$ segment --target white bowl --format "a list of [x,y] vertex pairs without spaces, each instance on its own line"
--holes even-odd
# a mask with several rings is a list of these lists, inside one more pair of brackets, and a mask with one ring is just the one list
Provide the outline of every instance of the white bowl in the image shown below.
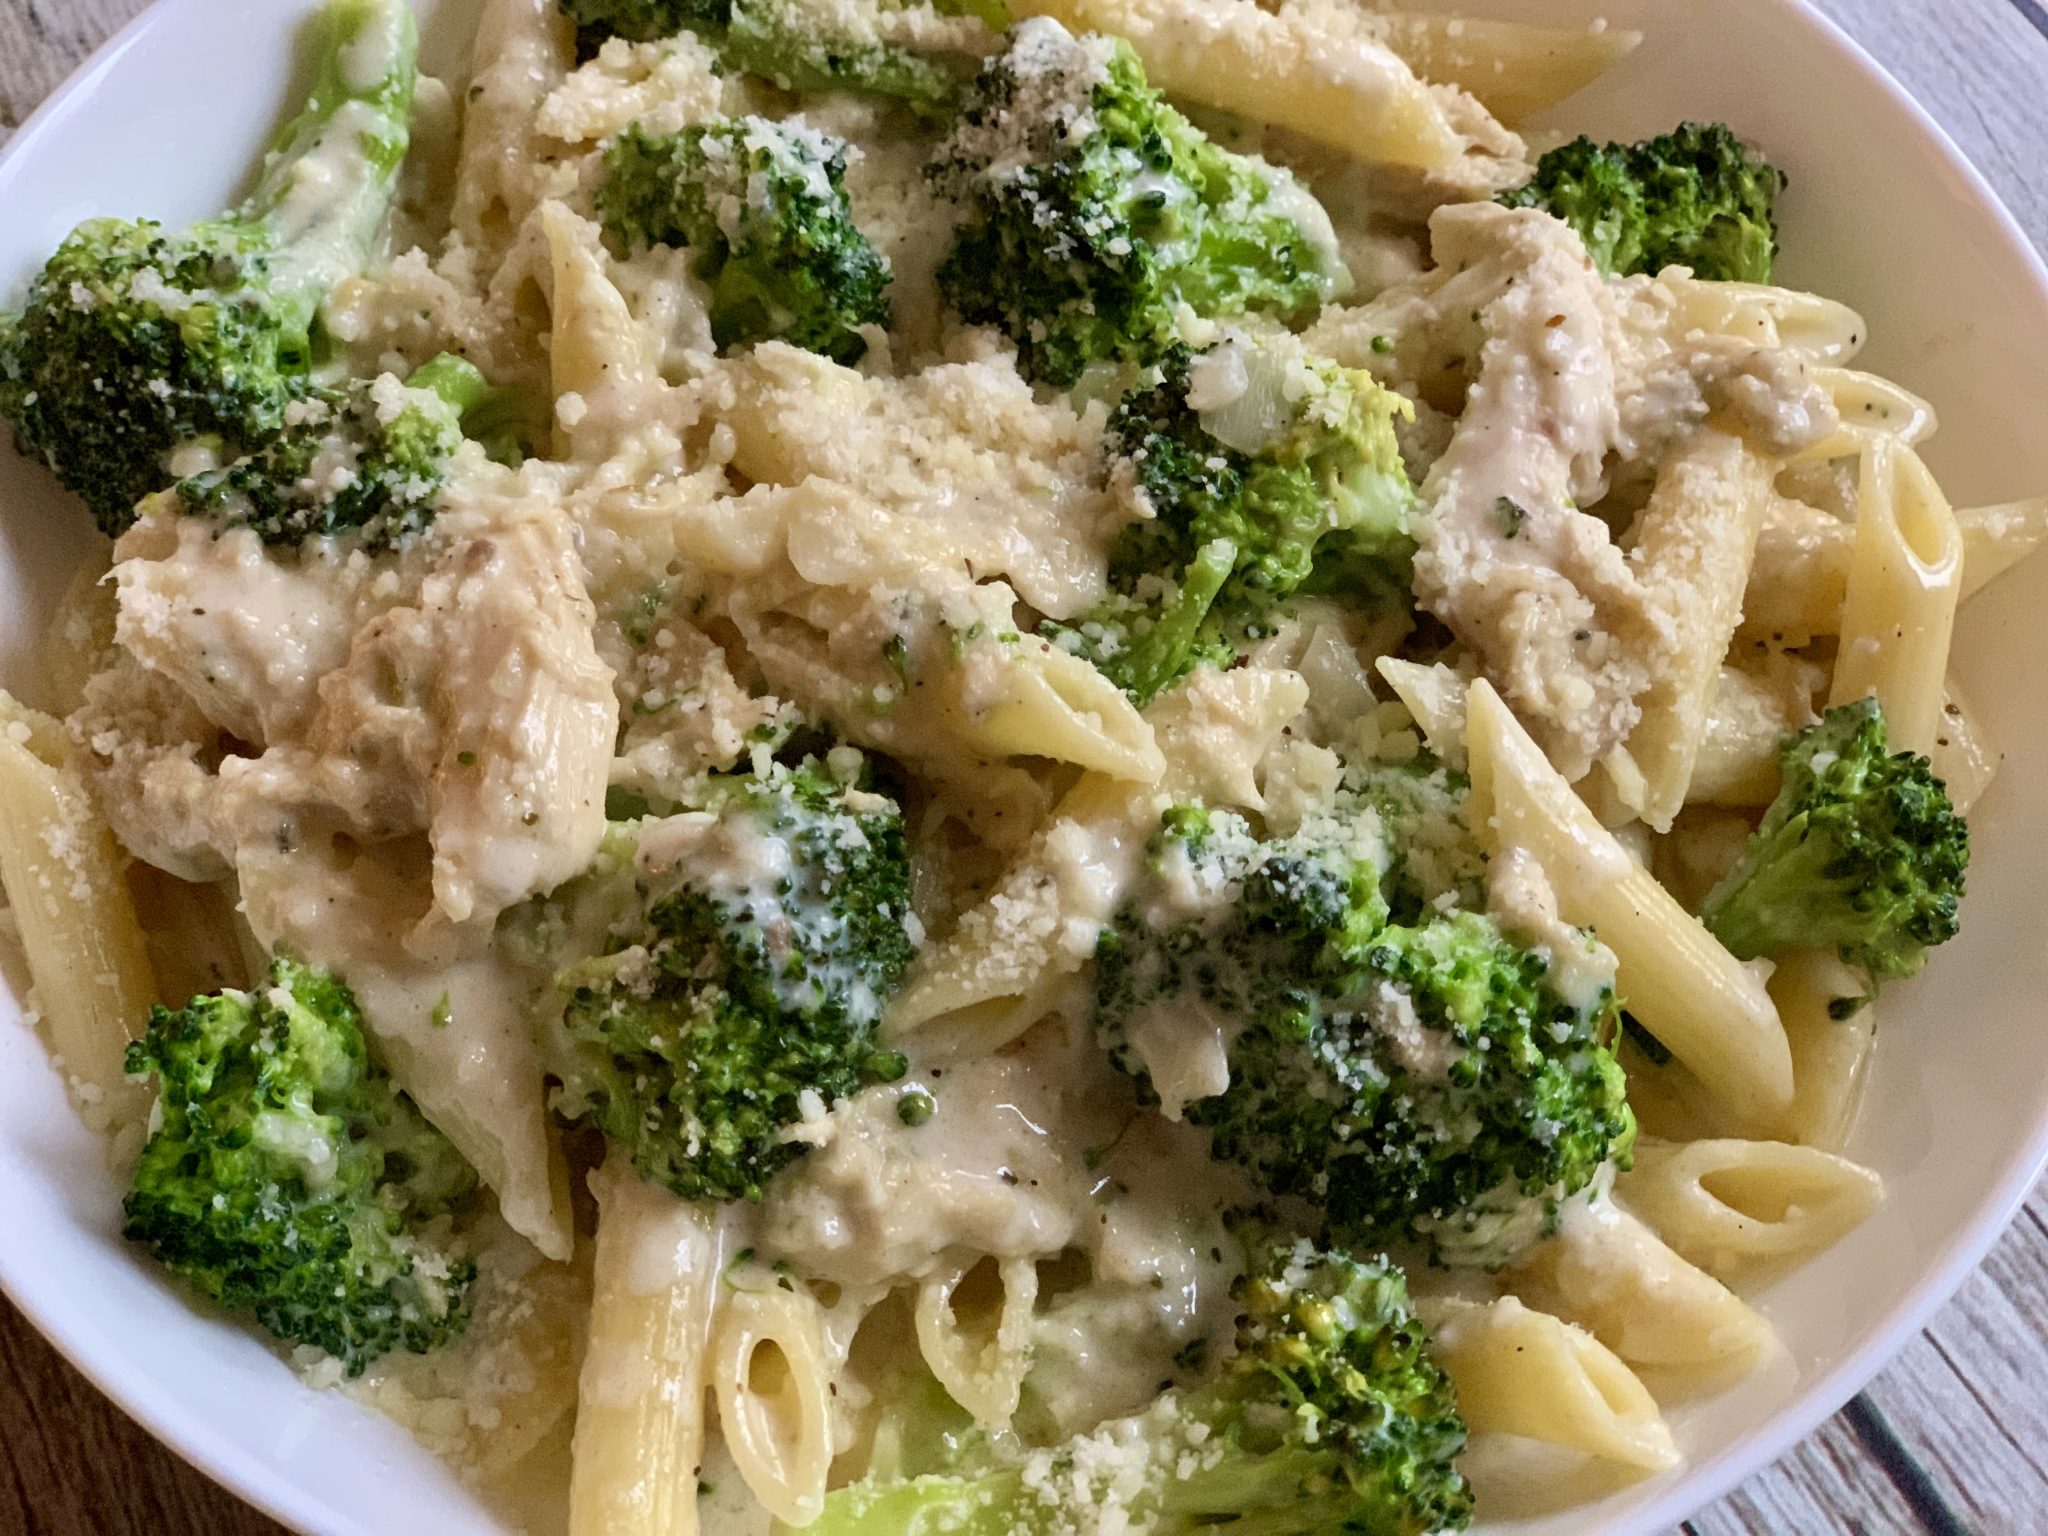
[[[1988,1248],[2048,1158],[2048,1075],[2038,1070],[2047,992],[2048,693],[2048,624],[2048,560],[2005,580],[1967,611],[1956,663],[2012,764],[1975,815],[1976,855],[1962,933],[1919,983],[1888,993],[1882,1044],[1855,1154],[1886,1176],[1889,1200],[1860,1231],[1761,1298],[1791,1353],[1787,1369],[1675,1415],[1688,1465],[1584,1510],[1478,1527],[1533,1536],[1627,1536],[1664,1530],[1788,1449],[1847,1398],[1918,1330]],[[1797,0],[1483,0],[1460,9],[1528,19],[1589,21],[1599,14],[1650,33],[1638,54],[1559,117],[1598,134],[1641,136],[1686,117],[1723,118],[1766,147],[1793,178],[1786,211],[1784,277],[1848,300],[1871,320],[1870,362],[1932,399],[1945,422],[1930,459],[1958,502],[1997,501],[2048,490],[2048,274],[1990,191],[1936,128],[1864,54]],[[505,1527],[400,1430],[339,1397],[311,1392],[237,1327],[198,1315],[117,1235],[119,1189],[11,998],[0,996],[0,1286],[97,1385],[201,1469],[290,1525],[336,1536],[489,1533]],[[315,0],[164,0],[110,45],[18,134],[0,161],[0,294],[11,294],[79,218],[103,212],[191,219],[226,205],[292,93],[295,26]],[[34,649],[51,603],[92,536],[82,509],[0,447],[0,682],[34,696]],[[428,26],[429,57],[458,58],[473,0],[442,0]]]

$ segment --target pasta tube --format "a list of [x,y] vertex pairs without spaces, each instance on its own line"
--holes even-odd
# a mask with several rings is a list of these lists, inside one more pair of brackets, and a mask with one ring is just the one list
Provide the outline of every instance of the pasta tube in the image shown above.
[[68,744],[58,723],[0,692],[0,878],[17,921],[47,1039],[68,1077],[83,1117],[98,1130],[139,1121],[148,1103],[147,1090],[125,1077],[125,1047],[139,1033],[157,996],[146,945],[125,878],[125,861],[70,761]]
[[779,1521],[798,1527],[811,1523],[822,1510],[832,1452],[830,1376],[826,1365],[820,1305],[809,1293],[772,1284],[760,1290],[742,1289],[727,1297],[720,1308],[714,1344],[712,1377],[724,1442],[757,1502]]
[[1831,705],[1849,703],[1874,694],[1882,708],[1893,749],[1927,753],[1934,745],[1956,609],[1961,596],[1963,544],[1953,512],[1922,460],[1910,448],[1887,439],[1875,439],[1863,451],[1855,541],[1847,581]]
[[1433,1309],[1433,1354],[1453,1381],[1460,1411],[1472,1432],[1512,1434],[1572,1449],[1650,1473],[1677,1464],[1678,1452],[1655,1400],[1627,1365],[1589,1333],[1508,1296],[1483,1306],[1463,1302]]
[[1768,1323],[1717,1280],[1676,1252],[1641,1220],[1609,1199],[1580,1204],[1565,1217],[1556,1236],[1538,1245],[1511,1271],[1510,1286],[1527,1301],[1586,1329],[1623,1360],[1641,1371],[1653,1371],[1665,1387],[1690,1391],[1716,1389],[1750,1371],[1777,1343]]
[[1348,24],[1333,6],[1310,18],[1299,6],[1269,12],[1250,0],[1023,0],[1020,14],[1053,16],[1071,31],[1100,33],[1129,39],[1153,84],[1165,91],[1290,130],[1360,157],[1429,171],[1446,170],[1465,154],[1468,142],[1447,117],[1441,103],[1398,55],[1372,35],[1367,20],[1353,13]]
[[1883,1197],[1882,1181],[1868,1169],[1819,1149],[1776,1142],[1721,1139],[1637,1147],[1635,1167],[1617,1181],[1616,1196],[1685,1259],[1725,1282],[1758,1262],[1802,1258],[1834,1243],[1873,1212]]
[[1511,127],[1554,106],[1589,85],[1626,57],[1641,42],[1641,34],[1621,28],[1554,27],[1440,14],[1388,13],[1374,19],[1378,34],[1421,78],[1466,90]]
[[628,1161],[614,1156],[590,1178],[599,1211],[589,1342],[580,1377],[570,1493],[570,1536],[696,1536],[697,1483],[705,1430],[706,1354],[721,1261],[718,1215],[712,1208],[686,1203],[640,1178]]
[[1524,848],[1546,872],[1565,921],[1591,928],[1618,958],[1618,988],[1635,1014],[1744,1124],[1767,1124],[1789,1105],[1794,1084],[1785,1034],[1758,972],[1735,960],[1596,819],[1511,713],[1491,684],[1480,678],[1467,693],[1467,739],[1474,820],[1497,858],[1508,848]]

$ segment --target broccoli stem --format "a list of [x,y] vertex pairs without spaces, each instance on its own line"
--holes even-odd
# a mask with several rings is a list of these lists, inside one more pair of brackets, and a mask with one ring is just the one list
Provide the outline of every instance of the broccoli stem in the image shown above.
[[1122,679],[1125,689],[1141,702],[1149,702],[1186,670],[1189,656],[1198,642],[1212,606],[1235,570],[1239,547],[1229,539],[1217,539],[1204,545],[1182,575],[1179,593],[1144,635],[1132,641],[1129,664]]
[[434,393],[460,414],[464,416],[488,402],[494,392],[482,372],[465,359],[444,352],[414,371],[405,381],[408,387]]
[[407,0],[330,0],[325,13],[326,32],[315,82],[303,110],[280,130],[265,158],[262,177],[233,220],[270,233],[276,244],[269,257],[274,295],[281,311],[307,326],[335,284],[363,267],[375,249],[407,149],[417,70],[417,24]]
[[464,436],[482,445],[495,462],[516,465],[524,456],[533,425],[525,398],[518,390],[492,385],[475,365],[455,354],[443,353],[418,368],[406,380],[408,387],[433,392],[458,414]]

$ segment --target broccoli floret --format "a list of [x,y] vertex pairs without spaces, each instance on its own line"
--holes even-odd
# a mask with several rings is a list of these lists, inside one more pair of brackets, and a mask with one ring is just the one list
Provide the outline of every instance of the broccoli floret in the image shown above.
[[335,283],[364,264],[378,235],[406,147],[415,76],[415,28],[406,0],[328,0],[323,65],[305,110],[280,134],[255,193],[233,214],[174,233],[151,221],[92,219],[69,235],[28,290],[24,309],[0,324],[0,408],[25,453],[36,456],[87,502],[103,531],[116,536],[133,521],[136,501],[166,485],[172,453],[190,442],[215,441],[220,461],[236,459],[276,433],[305,391],[317,311]]
[[1465,817],[1469,780],[1425,750],[1402,763],[1367,762],[1346,767],[1338,804],[1352,814],[1368,809],[1378,820],[1387,860],[1380,888],[1392,920],[1406,925],[1419,922],[1427,904],[1447,900],[1478,911],[1484,904],[1485,859]]
[[251,1315],[277,1338],[324,1349],[354,1375],[391,1349],[425,1353],[458,1335],[466,1323],[474,1265],[457,1252],[441,1221],[476,1185],[473,1171],[367,1056],[360,1015],[349,989],[322,972],[279,958],[261,988],[197,997],[182,1010],[155,1009],[144,1036],[128,1048],[128,1071],[154,1074],[160,1086],[157,1127],[142,1151],[125,1204],[125,1234],[223,1308]]
[[682,813],[616,826],[598,869],[554,900],[569,928],[600,926],[602,956],[566,967],[559,980],[567,1000],[556,1066],[567,1110],[593,1118],[649,1178],[690,1199],[756,1199],[766,1181],[803,1151],[783,1133],[868,1084],[900,1078],[905,1062],[874,1038],[882,1010],[913,954],[908,862],[901,814],[894,801],[807,760],[802,766],[711,778]]
[[514,407],[509,392],[492,389],[473,364],[444,354],[402,381],[390,374],[336,388],[311,388],[287,406],[280,434],[234,464],[188,476],[172,489],[187,512],[254,529],[267,542],[295,543],[307,537],[357,532],[371,548],[391,544],[422,529],[431,519],[466,429],[502,433]]
[[1598,145],[1583,137],[1542,156],[1531,183],[1500,195],[1506,206],[1540,208],[1569,224],[1582,236],[1595,263],[1608,275],[1653,274],[1670,265],[1683,265],[1703,279],[1769,283],[1778,246],[1774,202],[1786,184],[1786,177],[1721,124],[1685,123],[1670,133],[1631,145]]
[[925,114],[948,108],[959,91],[954,75],[937,62],[874,36],[871,19],[854,9],[802,0],[562,0],[562,11],[576,21],[585,52],[612,35],[643,43],[691,31],[711,48],[725,70],[762,76],[785,90],[800,92],[846,90],[901,100]]
[[1110,1422],[1057,1448],[1018,1454],[981,1472],[859,1483],[830,1494],[809,1536],[1039,1536],[1111,1525],[1167,1536],[1230,1530],[1265,1536],[1418,1536],[1466,1527],[1472,1510],[1469,1489],[1453,1463],[1467,1439],[1448,1379],[1428,1353],[1428,1335],[1412,1311],[1402,1274],[1384,1262],[1362,1263],[1302,1245],[1274,1249],[1241,1285],[1237,1347],[1212,1383],[1166,1394],[1141,1414]]
[[1108,427],[1115,467],[1146,515],[1126,526],[1110,553],[1110,599],[1075,623],[1048,628],[1054,639],[1086,656],[1142,705],[1197,663],[1227,663],[1242,642],[1263,632],[1283,600],[1312,584],[1366,608],[1409,590],[1414,542],[1408,526],[1415,501],[1399,455],[1393,424],[1412,407],[1366,375],[1308,355],[1291,338],[1229,339],[1196,356],[1176,347],[1153,383],[1141,384],[1122,399]]
[[[1332,1238],[1348,1247],[1421,1240],[1441,1262],[1499,1264],[1543,1231],[1561,1199],[1589,1185],[1603,1161],[1626,1161],[1635,1133],[1620,1070],[1607,1049],[1618,1015],[1611,988],[1575,1002],[1561,995],[1546,957],[1513,944],[1480,914],[1417,901],[1425,863],[1392,856],[1389,829],[1364,791],[1285,838],[1260,841],[1235,813],[1182,808],[1168,814],[1144,879],[1097,945],[1096,1030],[1115,1062],[1149,1089],[1147,1049],[1173,1049],[1162,1020],[1202,1019],[1229,1041],[1229,1087],[1184,1106],[1187,1119],[1211,1129],[1216,1156],[1245,1167],[1265,1190],[1308,1199],[1325,1213]],[[1389,922],[1389,889],[1415,914],[1406,922]]]
[[1065,387],[1094,364],[1157,364],[1179,338],[1178,308],[1215,319],[1260,312],[1286,317],[1312,311],[1348,285],[1324,212],[1287,171],[1216,146],[1150,88],[1128,42],[1091,35],[1076,39],[1049,18],[1033,18],[1013,29],[1009,50],[985,64],[966,96],[953,134],[927,168],[933,186],[962,205],[963,219],[938,274],[941,291],[967,321],[998,326],[1017,347],[1028,376]]
[[1380,890],[1382,845],[1369,819],[1317,819],[1289,838],[1260,842],[1236,814],[1185,804],[1168,810],[1148,849],[1148,877],[1140,894],[1122,908],[1097,945],[1097,1030],[1118,1066],[1142,1081],[1147,1076],[1144,1057],[1132,1035],[1147,1011],[1166,1003],[1178,1009],[1201,1009],[1231,1023],[1292,1006],[1296,998],[1344,985],[1388,915]]
[[1701,915],[1711,932],[1739,958],[1773,955],[1788,949],[1835,947],[1845,961],[1866,971],[1873,984],[1918,973],[1930,948],[1955,937],[1969,854],[1969,831],[1925,757],[1888,751],[1885,721],[1874,698],[1829,710],[1820,723],[1790,738],[1781,753],[1782,788],[1736,862],[1706,898]]
[[747,117],[697,125],[675,135],[655,135],[636,125],[618,136],[605,151],[607,176],[596,197],[606,231],[629,248],[663,245],[691,248],[696,254],[695,270],[712,288],[712,333],[721,350],[777,337],[849,364],[866,351],[858,327],[888,323],[888,266],[853,221],[843,186],[846,145],[802,124]]

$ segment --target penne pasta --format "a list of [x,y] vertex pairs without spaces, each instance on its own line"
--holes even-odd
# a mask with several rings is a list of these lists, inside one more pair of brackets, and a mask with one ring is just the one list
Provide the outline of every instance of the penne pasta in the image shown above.
[[1725,336],[1761,347],[1782,348],[1817,366],[1842,366],[1851,360],[1868,340],[1869,328],[1858,313],[1842,303],[1815,294],[1761,284],[1709,281],[1667,274],[1659,279],[1676,301],[1672,327],[1678,332],[1696,331]]
[[1432,752],[1454,766],[1462,768],[1466,759],[1465,695],[1470,680],[1442,664],[1426,665],[1391,657],[1379,659],[1376,669],[1408,710]]
[[578,217],[561,203],[547,203],[540,211],[551,257],[550,324],[550,383],[558,450],[564,457],[602,455],[607,434],[615,425],[618,398],[652,388],[659,380],[657,363],[647,338],[607,272],[607,260],[596,226]]
[[759,1506],[779,1521],[799,1527],[814,1521],[822,1507],[832,1453],[831,1384],[825,1361],[821,1308],[809,1293],[764,1279],[758,1287],[734,1288],[719,1304],[711,1363],[722,1441]]
[[713,1208],[688,1204],[642,1179],[623,1156],[614,1156],[590,1178],[599,1209],[589,1340],[581,1371],[574,1439],[569,1522],[570,1536],[696,1536],[697,1484],[705,1433],[704,1397],[711,1386],[708,1351],[723,1257],[719,1216]]
[[1038,1291],[1037,1264],[1025,1259],[1002,1263],[997,1270],[1000,1289],[993,1325],[985,1339],[972,1338],[956,1310],[956,1294],[975,1264],[959,1259],[918,1284],[914,1315],[917,1342],[928,1368],[954,1401],[967,1410],[985,1430],[1006,1430],[1018,1407],[1031,1356],[1034,1309]]
[[1126,695],[1091,664],[1032,635],[973,648],[959,665],[949,669],[931,706],[942,712],[949,728],[968,749],[992,757],[1047,757],[1142,786],[1156,781],[1165,766],[1151,730]]
[[95,551],[82,562],[60,598],[46,629],[38,659],[40,696],[58,716],[69,714],[84,702],[86,687],[92,676],[106,665],[115,640],[117,601],[113,584],[105,579],[111,569],[104,551]]
[[552,0],[491,0],[482,9],[475,37],[451,213],[454,227],[489,272],[497,267],[516,230],[536,204],[534,167],[545,162],[535,123],[543,103],[566,74],[573,55],[573,25]]
[[1433,1353],[1454,1384],[1461,1413],[1473,1434],[1512,1434],[1577,1451],[1649,1473],[1675,1465],[1678,1449],[1654,1399],[1628,1366],[1587,1331],[1529,1307],[1512,1295],[1482,1306],[1468,1302],[1441,1304],[1429,1313],[1434,1330]]
[[1965,602],[2048,542],[2048,497],[1987,506],[1956,509],[1954,515],[1962,536],[1964,565],[1961,597]]
[[1924,754],[1932,748],[1941,711],[1950,642],[1962,583],[1963,541],[1948,503],[1917,453],[1882,438],[1869,444],[1863,454],[1856,533],[1846,587],[1831,706],[1874,695],[1883,709],[1892,747]]
[[1987,736],[1974,710],[1970,707],[1957,679],[1952,674],[1947,682],[1943,702],[1929,754],[1934,773],[1943,781],[1951,802],[1958,812],[1967,816],[1990,785],[2004,758]]
[[[478,0],[466,73],[438,16],[420,76],[408,0],[332,0],[319,89],[257,178],[291,192],[271,268],[319,310],[241,335],[200,261],[94,284],[95,238],[69,244],[7,322],[1,410],[110,535],[47,617],[30,710],[0,692],[0,938],[23,941],[22,1005],[132,1185],[130,1231],[184,1283],[274,1338],[301,1373],[381,1409],[513,1515],[578,1536],[903,1532],[1587,1525],[1750,1403],[1672,1407],[1791,1358],[1742,1294],[1867,1222],[1884,1185],[1845,1155],[1875,1055],[1873,984],[1951,933],[1965,842],[1925,773],[1969,815],[2001,760],[1950,660],[1959,605],[2048,540],[2048,497],[1954,510],[1922,461],[1935,403],[1858,365],[1870,332],[1849,305],[1772,282],[1779,148],[1675,113],[1605,146],[1555,111],[1639,47],[1634,30],[1448,14],[1430,0],[794,0],[693,20],[651,0]],[[1843,821],[1889,869],[1855,796],[1935,821],[1926,902],[1869,904],[1840,957]],[[1900,756],[1759,840],[1790,742],[1824,775],[1822,708],[1876,699]],[[184,370],[48,368],[49,337],[108,357],[206,319]],[[238,1188],[252,1167],[290,1264],[258,1263]],[[304,389],[216,388],[250,339]],[[255,986],[266,1004],[222,1071],[202,1068]],[[122,1070],[144,1026],[167,1107]],[[213,1155],[239,1124],[259,1164]]]
[[1655,1383],[1669,1393],[1683,1395],[1716,1389],[1749,1372],[1778,1344],[1768,1323],[1717,1280],[1666,1244],[1649,1226],[1609,1198],[1576,1202],[1562,1218],[1555,1236],[1537,1246],[1511,1269],[1507,1283],[1528,1303],[1581,1326],[1636,1370],[1655,1373]]
[[1719,669],[1687,793],[1688,803],[1735,807],[1762,807],[1776,797],[1780,782],[1780,754],[1787,738],[1817,721],[1816,702],[1826,682],[1826,673],[1817,664],[1782,654],[1767,656],[1761,666],[1725,665]]
[[1874,374],[1843,368],[1818,367],[1811,371],[1815,382],[1828,391],[1840,420],[1835,430],[1795,454],[1794,461],[1823,461],[1857,455],[1870,440],[1882,437],[1910,447],[1924,441],[1936,431],[1939,423],[1931,403],[1901,386]]
[[1643,1023],[1744,1123],[1767,1124],[1790,1103],[1793,1088],[1790,1055],[1781,1024],[1757,971],[1735,960],[1598,822],[1509,711],[1492,686],[1483,679],[1473,682],[1466,698],[1474,822],[1492,841],[1493,855],[1518,847],[1537,860],[1556,892],[1561,917],[1592,930],[1619,960],[1617,988]]
[[61,725],[0,693],[0,879],[21,934],[44,1034],[69,1083],[82,1117],[98,1130],[135,1125],[147,1110],[148,1094],[125,1074],[125,1047],[139,1034],[158,995],[143,933],[125,878],[124,859],[73,764]]
[[1618,27],[1551,27],[1519,22],[1415,12],[1385,12],[1373,17],[1373,30],[1421,79],[1465,89],[1505,124],[1516,126],[1584,89],[1629,55],[1640,43],[1642,34]]
[[[1761,639],[1778,638],[1794,643],[1838,632],[1855,541],[1854,523],[1779,497],[1767,515],[1744,603],[1743,635]],[[1961,536],[1963,567],[1959,601],[1965,603],[2048,540],[2048,498],[1990,506],[1955,509],[1953,515]]]
[[1616,1197],[1680,1256],[1727,1283],[1760,1263],[1803,1258],[1833,1243],[1867,1218],[1883,1199],[1883,1184],[1872,1171],[1818,1148],[1774,1142],[1728,1139],[1637,1146],[1635,1166],[1617,1180]]
[[[1847,1143],[1862,1097],[1876,1034],[1876,1004],[1867,1001],[1868,982],[1830,951],[1799,951],[1781,958],[1769,985],[1784,1022],[1793,1057],[1795,1093],[1781,1124],[1781,1134],[1807,1147],[1836,1153]],[[1837,1003],[1857,999],[1862,1005],[1846,1018],[1837,1017]]]
[[1051,15],[1071,31],[1112,34],[1129,40],[1153,84],[1170,93],[1286,129],[1360,157],[1425,171],[1445,171],[1465,155],[1471,142],[1449,119],[1443,105],[1398,54],[1375,36],[1367,18],[1350,8],[1289,4],[1269,11],[1248,0],[1028,0],[1017,8],[1022,15]]

